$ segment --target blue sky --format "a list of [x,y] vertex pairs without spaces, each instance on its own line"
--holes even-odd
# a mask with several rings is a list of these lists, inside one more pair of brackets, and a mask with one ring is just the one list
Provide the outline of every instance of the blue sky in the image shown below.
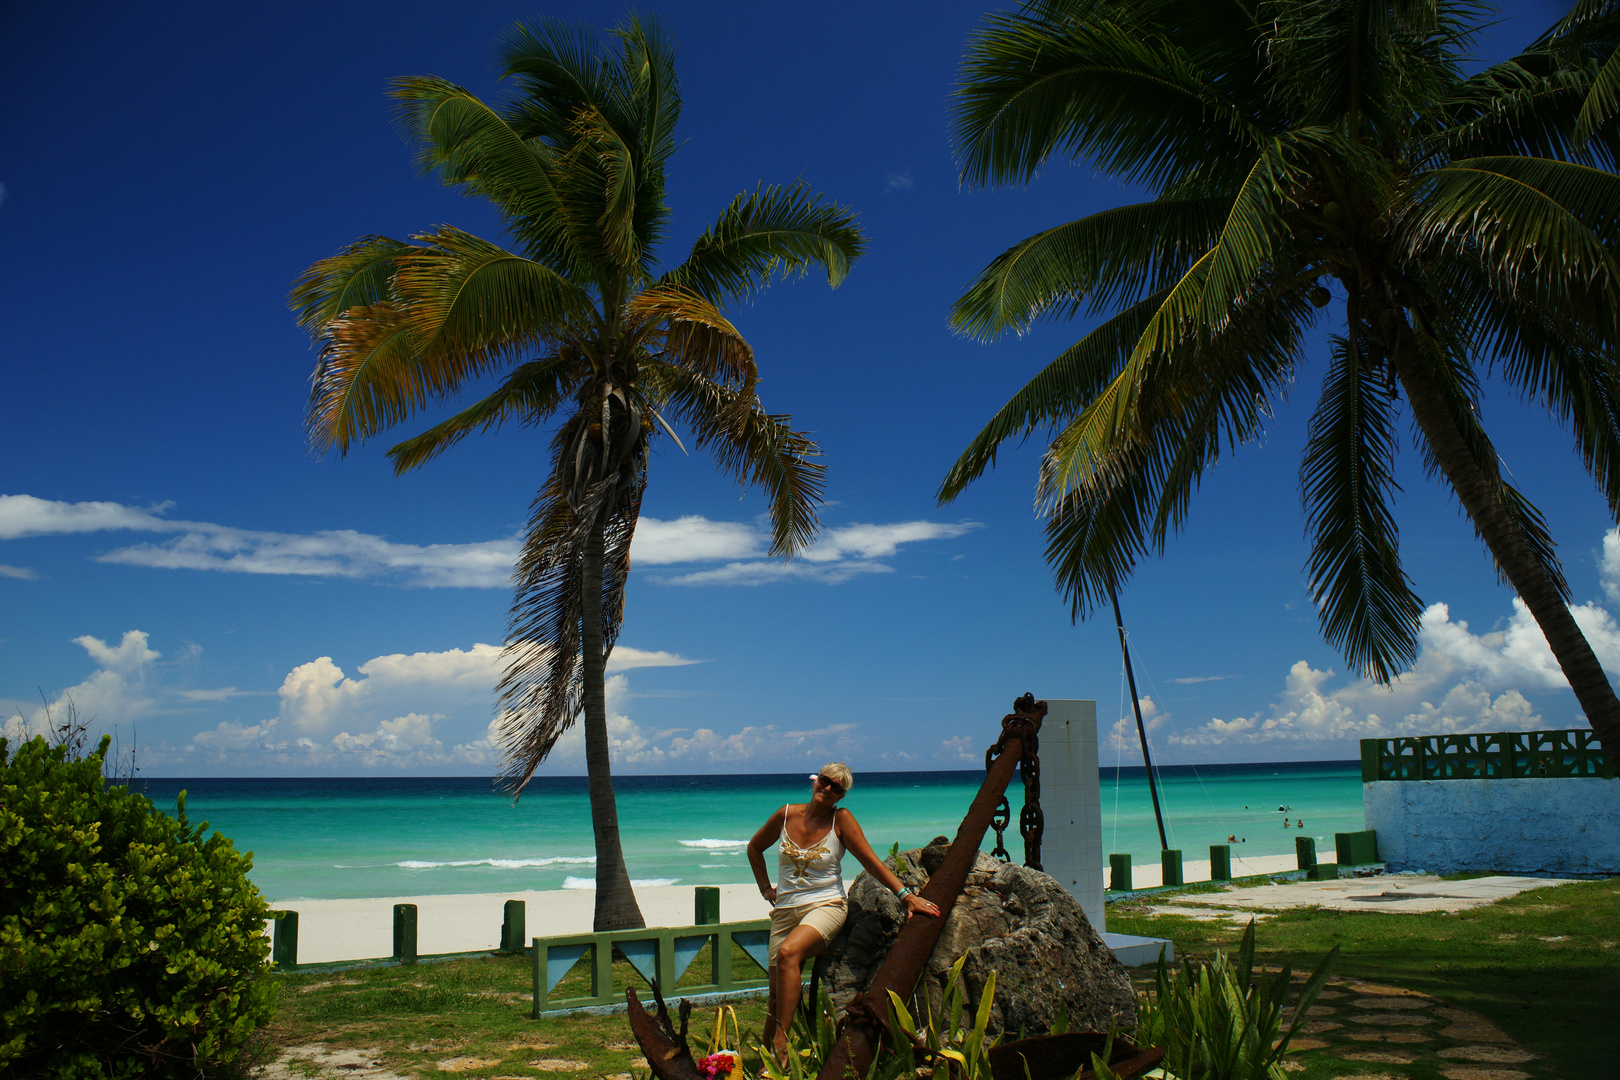
[[[0,472],[0,705],[15,736],[67,706],[136,740],[146,775],[487,773],[499,757],[488,733],[517,535],[545,464],[545,432],[515,429],[471,441],[422,471],[394,478],[381,439],[342,459],[313,457],[300,428],[313,354],[283,303],[290,282],[308,264],[367,232],[403,236],[443,222],[498,237],[491,214],[416,173],[383,91],[392,76],[435,73],[494,97],[493,40],[516,19],[557,17],[610,27],[626,10],[618,3],[285,3],[270,6],[10,4],[0,10],[0,99],[5,102],[0,284],[7,449]],[[972,767],[1016,694],[1097,698],[1102,728],[1126,714],[1117,641],[1107,620],[1073,625],[1046,569],[1031,503],[1039,439],[1011,454],[955,504],[937,508],[932,495],[950,463],[997,406],[1085,326],[1057,324],[989,345],[954,336],[945,323],[951,300],[989,258],[1032,231],[1132,198],[1114,182],[1059,162],[1027,189],[962,190],[948,147],[947,99],[964,40],[986,9],[967,5],[664,3],[654,8],[681,44],[682,147],[670,166],[671,262],[734,195],[759,183],[802,181],[859,211],[871,248],[838,291],[813,278],[777,285],[734,316],[758,352],[765,403],[816,434],[829,474],[823,544],[787,569],[763,558],[762,503],[666,443],[654,462],[610,695],[617,767],[624,772],[776,771],[844,758],[857,768]],[[1364,684],[1319,637],[1307,587],[1296,473],[1316,373],[1309,369],[1266,439],[1235,452],[1203,484],[1186,531],[1121,594],[1158,759],[1167,762],[1351,758],[1364,734],[1585,726],[1544,645],[1453,505],[1405,451],[1398,511],[1405,564],[1427,606],[1422,656],[1391,690]],[[1620,671],[1620,542],[1563,431],[1495,386],[1484,406],[1508,468],[1547,514],[1589,635],[1609,670]],[[1514,7],[1483,47],[1499,56],[1558,17],[1557,5]],[[578,736],[564,742],[545,772],[582,772]],[[1135,761],[1135,745],[1105,733],[1104,760]]]

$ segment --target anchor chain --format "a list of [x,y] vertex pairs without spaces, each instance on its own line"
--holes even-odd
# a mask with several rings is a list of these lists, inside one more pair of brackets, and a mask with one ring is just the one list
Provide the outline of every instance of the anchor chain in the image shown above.
[[1025,865],[1031,869],[1042,870],[1041,857],[1041,843],[1044,830],[1044,815],[1040,800],[1040,764],[1038,754],[1038,735],[1031,731],[1023,740],[1024,754],[1020,762],[1019,769],[1025,788],[1025,800],[1020,816],[1020,831],[1024,841],[1025,855]]
[[994,830],[996,838],[995,846],[992,852],[992,857],[1004,862],[1010,862],[1010,855],[1005,847],[1004,840],[1004,831],[1010,821],[1010,804],[1007,798],[1003,795],[991,818],[991,825]]
[[[1042,869],[1040,855],[1041,841],[1044,829],[1044,814],[1040,804],[1040,766],[1038,752],[1038,730],[1046,711],[1045,702],[1036,702],[1032,694],[1027,693],[1014,702],[1014,712],[1004,717],[1002,732],[996,743],[985,752],[986,771],[1010,737],[1019,737],[1023,746],[1018,768],[1025,787],[1025,800],[1020,816],[1020,831],[1025,845],[1025,865],[1036,870]],[[997,838],[993,856],[1003,861],[1011,861],[1004,845],[1003,831],[1010,820],[1010,803],[1004,795],[991,820]]]

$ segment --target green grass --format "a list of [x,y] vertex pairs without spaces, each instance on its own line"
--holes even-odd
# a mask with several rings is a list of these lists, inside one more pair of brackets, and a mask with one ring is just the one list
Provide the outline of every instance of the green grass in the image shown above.
[[[1614,1063],[1616,1001],[1620,1001],[1620,879],[1534,889],[1503,901],[1455,914],[1405,914],[1308,909],[1280,912],[1258,924],[1259,955],[1266,962],[1308,971],[1331,946],[1341,946],[1337,974],[1404,987],[1480,1013],[1550,1064],[1559,1076],[1582,1077],[1612,1074]],[[1207,955],[1217,948],[1234,949],[1242,931],[1228,922],[1204,922],[1181,916],[1147,916],[1135,905],[1122,904],[1109,907],[1109,931],[1171,938],[1179,955]],[[1416,1078],[1424,1071],[1415,1066],[1408,1072]],[[1154,903],[1173,899],[1160,893]]]
[[[1261,962],[1308,972],[1331,946],[1340,945],[1339,975],[1399,986],[1478,1012],[1542,1059],[1534,1074],[1584,1078],[1613,1074],[1615,1002],[1620,1001],[1620,879],[1537,889],[1453,916],[1301,910],[1282,912],[1257,924]],[[296,973],[277,977],[283,984],[279,1012],[269,1034],[278,1047],[364,1048],[398,1074],[424,1077],[445,1076],[436,1063],[458,1059],[484,1063],[456,1072],[467,1077],[644,1076],[647,1071],[623,1015],[530,1019],[531,962],[525,957],[482,956],[436,963]],[[1236,948],[1242,927],[1181,917],[1144,915],[1141,904],[1110,904],[1109,930],[1171,938],[1182,956]],[[1393,1071],[1420,1080],[1441,1080],[1434,1064],[1423,1062],[1402,1069],[1335,1062],[1320,1052],[1306,1052],[1301,1080]],[[746,1045],[756,1043],[765,1016],[762,999],[737,1003]],[[694,1010],[691,1042],[700,1050],[706,1043],[714,1010]],[[582,964],[557,987],[557,994],[588,994],[588,975]],[[615,964],[615,989],[641,982],[627,963]],[[684,981],[701,980],[709,965],[701,955]],[[572,1072],[542,1063],[558,1060],[585,1064]],[[738,949],[733,956],[739,972],[752,962]],[[1153,895],[1151,903],[1173,902],[1176,891]]]
[[[533,963],[526,957],[489,955],[407,966],[381,965],[333,971],[316,969],[276,976],[282,983],[279,1011],[268,1035],[281,1048],[316,1046],[331,1049],[364,1049],[396,1073],[427,1077],[445,1075],[437,1063],[452,1062],[457,1075],[469,1077],[534,1077],[572,1074],[584,1078],[647,1074],[646,1066],[622,1015],[530,1019]],[[757,1042],[764,1018],[764,1000],[735,1002],[746,1042]],[[590,973],[582,962],[556,986],[555,997],[588,995]],[[631,965],[621,959],[614,964],[614,987],[621,1001],[624,987],[634,985],[649,1004],[651,996]],[[694,1010],[690,1037],[696,1050],[706,1045],[713,1017],[713,1008]],[[695,959],[678,986],[702,982],[709,969],[707,949]],[[759,969],[740,948],[733,953],[733,969],[741,978]],[[329,1075],[321,1069],[303,1068],[311,1076]],[[584,1063],[584,1068],[561,1066],[556,1061]]]

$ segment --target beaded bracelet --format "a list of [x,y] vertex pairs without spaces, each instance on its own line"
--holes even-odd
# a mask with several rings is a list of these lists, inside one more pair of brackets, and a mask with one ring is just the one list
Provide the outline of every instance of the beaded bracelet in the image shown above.
[[902,887],[895,893],[896,897],[903,900],[907,896],[912,894],[912,890],[908,886],[902,885]]

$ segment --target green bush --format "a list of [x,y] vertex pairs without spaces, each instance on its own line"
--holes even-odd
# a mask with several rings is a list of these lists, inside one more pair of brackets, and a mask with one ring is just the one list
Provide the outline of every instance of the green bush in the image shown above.
[[[1330,976],[1339,950],[1335,945],[1293,997],[1288,1027],[1283,1029],[1283,1017],[1291,992],[1291,970],[1285,967],[1273,974],[1254,971],[1255,925],[1251,919],[1235,958],[1219,950],[1211,961],[1185,961],[1179,969],[1172,969],[1160,956],[1155,989],[1140,1006],[1135,1040],[1139,1046],[1163,1046],[1167,1052],[1163,1064],[1164,1073],[1186,1080],[1286,1080],[1282,1062],[1289,1044],[1307,1019],[1308,1012]],[[1108,1080],[1112,1075],[1105,1066],[1097,1070],[1098,1080]]]
[[187,823],[182,792],[175,818],[156,810],[150,799],[102,776],[110,739],[89,755],[36,737],[12,748],[0,737],[0,1077],[212,1077],[230,1074],[273,1011],[273,987],[265,974],[268,943],[260,929],[268,906],[246,876],[252,862],[224,837]]

